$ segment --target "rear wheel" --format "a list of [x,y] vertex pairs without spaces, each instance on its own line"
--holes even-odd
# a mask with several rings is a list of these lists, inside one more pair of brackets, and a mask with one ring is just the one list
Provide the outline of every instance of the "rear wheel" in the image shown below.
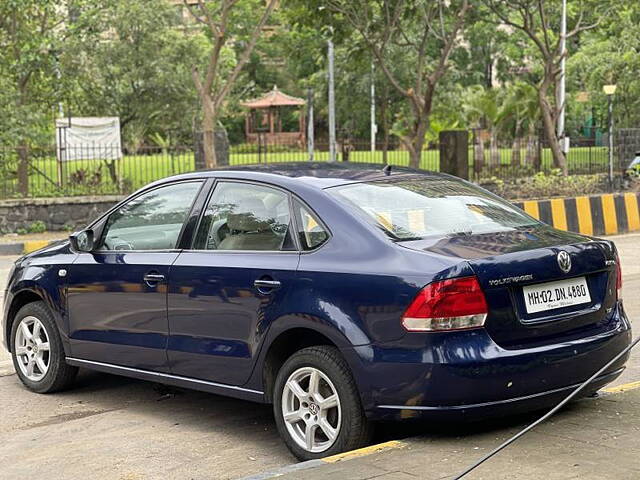
[[364,414],[356,386],[346,362],[335,347],[323,346],[315,346],[298,351],[287,360],[278,373],[275,384],[274,397],[274,412],[278,429],[288,447],[299,460],[306,460],[320,458],[360,447],[370,441],[372,429]]
[[17,374],[24,385],[32,391],[40,393],[48,393],[61,390],[68,387],[73,381],[77,372],[77,368],[69,366],[66,362],[61,338],[51,313],[43,302],[35,302],[23,306],[18,312],[12,325],[11,338],[13,363]]

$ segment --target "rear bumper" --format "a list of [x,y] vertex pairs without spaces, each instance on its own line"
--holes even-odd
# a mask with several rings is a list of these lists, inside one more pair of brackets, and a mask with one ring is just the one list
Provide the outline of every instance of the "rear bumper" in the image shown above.
[[[513,415],[554,406],[582,384],[578,383],[573,385],[522,397],[510,398],[491,402],[450,406],[425,406],[381,405],[377,406],[376,418],[382,420],[430,419],[439,420],[478,420],[506,415]],[[624,366],[618,369],[598,377],[576,397],[576,399],[588,396],[613,381],[624,371]]]
[[[548,407],[558,402],[624,349],[631,341],[631,329],[622,307],[618,305],[603,322],[600,334],[555,344],[512,350],[505,349],[496,344],[484,329],[434,334],[410,334],[393,343],[354,347],[343,350],[353,370],[367,414],[371,419],[388,420],[423,417],[444,419],[448,417],[463,418],[480,418],[518,413]],[[609,383],[622,373],[628,354],[584,390],[586,395]]]

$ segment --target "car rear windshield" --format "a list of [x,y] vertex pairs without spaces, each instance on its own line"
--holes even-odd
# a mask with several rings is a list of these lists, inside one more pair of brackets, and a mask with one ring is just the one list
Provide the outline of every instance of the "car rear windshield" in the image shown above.
[[432,236],[478,234],[507,231],[533,225],[539,225],[539,222],[525,214],[517,208],[474,185],[451,178],[425,177],[415,177],[351,184],[330,188],[326,190],[354,211],[372,221],[391,237],[397,240],[408,240]]

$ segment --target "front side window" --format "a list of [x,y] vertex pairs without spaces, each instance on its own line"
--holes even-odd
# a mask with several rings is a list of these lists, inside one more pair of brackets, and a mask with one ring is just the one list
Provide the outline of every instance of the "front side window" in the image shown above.
[[436,235],[477,234],[507,231],[526,226],[539,225],[538,221],[528,216],[512,205],[493,196],[473,185],[458,180],[447,178],[420,177],[409,179],[405,178],[352,184],[326,189],[334,196],[354,211],[372,221],[392,238],[399,240],[415,239]]
[[162,250],[176,248],[180,232],[200,188],[202,182],[186,182],[156,188],[135,198],[124,205],[111,214],[106,224],[98,250]]
[[194,248],[204,250],[282,251],[295,249],[293,243],[290,230],[291,220],[288,195],[280,190],[265,186],[235,182],[221,182],[216,186],[205,211],[196,238]]

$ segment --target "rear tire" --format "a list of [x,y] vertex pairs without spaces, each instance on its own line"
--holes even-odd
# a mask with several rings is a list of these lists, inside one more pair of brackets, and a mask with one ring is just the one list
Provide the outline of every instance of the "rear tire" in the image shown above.
[[335,347],[325,346],[315,346],[300,350],[290,357],[281,368],[276,378],[274,390],[274,413],[278,430],[288,448],[300,460],[310,460],[324,457],[361,447],[370,442],[372,435],[372,426],[365,416],[355,382],[343,357]]
[[18,377],[28,389],[38,393],[51,393],[68,388],[73,382],[77,373],[78,369],[67,364],[61,337],[50,310],[43,302],[33,302],[22,307],[17,313],[13,322],[10,337],[13,363]]

